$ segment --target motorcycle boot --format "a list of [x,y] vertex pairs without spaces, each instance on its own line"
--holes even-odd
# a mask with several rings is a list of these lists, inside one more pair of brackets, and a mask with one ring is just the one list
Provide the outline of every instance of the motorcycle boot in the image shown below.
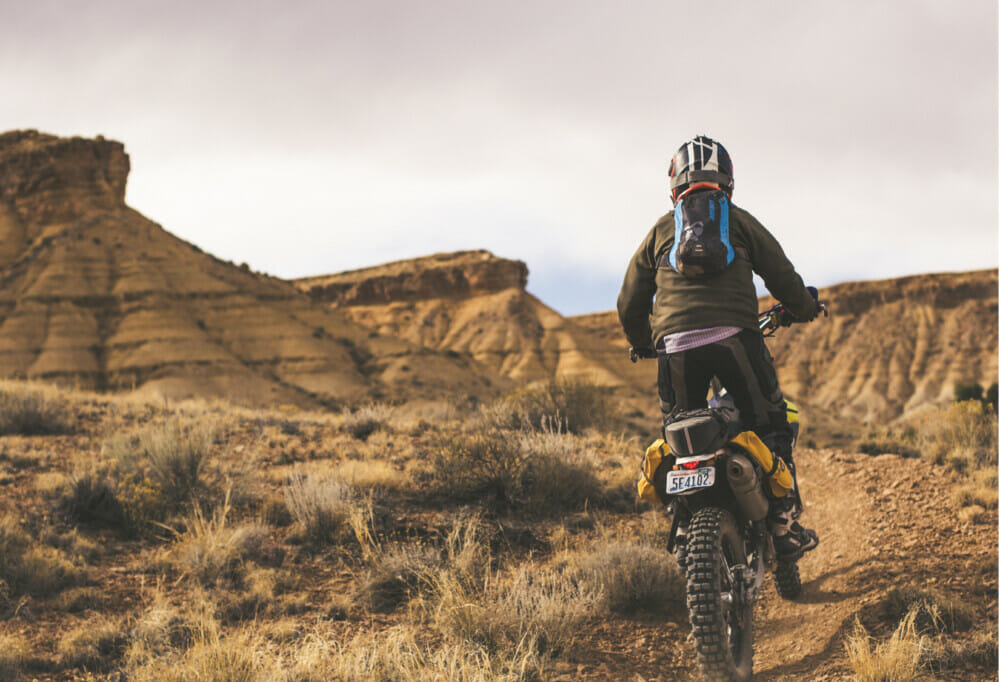
[[807,551],[814,549],[819,543],[818,535],[814,530],[804,528],[794,518],[795,504],[790,495],[774,501],[768,516],[768,526],[773,538],[776,555],[779,560],[792,561],[799,559]]

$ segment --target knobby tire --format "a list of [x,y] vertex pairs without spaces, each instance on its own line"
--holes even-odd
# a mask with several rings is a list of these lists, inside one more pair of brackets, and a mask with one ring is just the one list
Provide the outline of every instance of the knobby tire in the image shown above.
[[796,562],[779,562],[775,568],[774,577],[774,582],[777,593],[780,597],[787,600],[793,600],[799,597],[802,592],[802,585],[799,570]]
[[707,506],[698,511],[691,520],[688,531],[686,550],[687,597],[690,620],[699,664],[706,680],[710,682],[742,682],[750,679],[752,672],[752,605],[724,604],[721,597],[723,592],[733,592],[733,587],[727,584],[725,561],[731,566],[746,563],[745,549],[742,536],[733,517],[727,510]]

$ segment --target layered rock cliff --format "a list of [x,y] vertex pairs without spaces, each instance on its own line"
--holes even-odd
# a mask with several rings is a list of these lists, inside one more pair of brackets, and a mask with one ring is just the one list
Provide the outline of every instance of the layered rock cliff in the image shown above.
[[350,316],[353,320],[382,334],[405,339],[420,346],[468,355],[497,374],[523,382],[563,376],[585,376],[608,386],[648,385],[648,377],[636,366],[621,367],[609,357],[622,352],[551,309],[525,290],[528,273],[525,263],[499,258],[487,251],[465,251],[397,262],[333,275],[300,279],[294,282],[314,300]]
[[136,388],[169,396],[217,395],[252,404],[275,401],[307,404],[332,401],[452,393],[458,381],[469,394],[492,390],[494,382],[467,357],[452,357],[393,338],[380,337],[340,313],[317,306],[290,284],[220,261],[172,235],[123,203],[129,162],[121,144],[104,140],[66,139],[23,130],[0,137],[0,376],[41,378],[91,388],[116,390]]
[[[783,390],[788,395],[827,414],[867,422],[893,419],[953,399],[955,383],[979,382],[986,386],[998,379],[998,289],[997,270],[921,275],[877,281],[850,282],[820,290],[820,297],[828,303],[831,314],[812,323],[782,329],[768,341]],[[624,345],[616,313],[606,312],[570,318],[572,322],[611,343]],[[760,300],[761,311],[775,304],[771,297]]]

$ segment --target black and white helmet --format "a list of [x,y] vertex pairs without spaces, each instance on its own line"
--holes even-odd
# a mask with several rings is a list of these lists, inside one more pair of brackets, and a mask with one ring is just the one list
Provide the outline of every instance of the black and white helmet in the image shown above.
[[719,143],[704,135],[699,135],[681,146],[672,158],[669,170],[671,197],[675,203],[690,191],[705,186],[717,186],[731,196],[733,188],[733,169],[731,159],[725,148]]

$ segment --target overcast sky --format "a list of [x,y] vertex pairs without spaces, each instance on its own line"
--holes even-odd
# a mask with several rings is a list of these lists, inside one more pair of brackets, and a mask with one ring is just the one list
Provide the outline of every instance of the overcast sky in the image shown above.
[[868,0],[743,2],[651,0],[647,2],[297,1],[188,2],[0,0],[0,129],[33,128],[62,135],[106,136],[124,142],[132,163],[126,201],[165,228],[219,256],[284,278],[320,274],[443,251],[482,248],[529,263],[529,290],[565,314],[612,309],[628,259],[656,219],[670,209],[666,174],[670,156],[685,139],[703,132],[723,142],[735,162],[735,203],[750,211],[775,234],[807,282],[819,285],[916,273],[998,266],[997,9],[996,0]]

